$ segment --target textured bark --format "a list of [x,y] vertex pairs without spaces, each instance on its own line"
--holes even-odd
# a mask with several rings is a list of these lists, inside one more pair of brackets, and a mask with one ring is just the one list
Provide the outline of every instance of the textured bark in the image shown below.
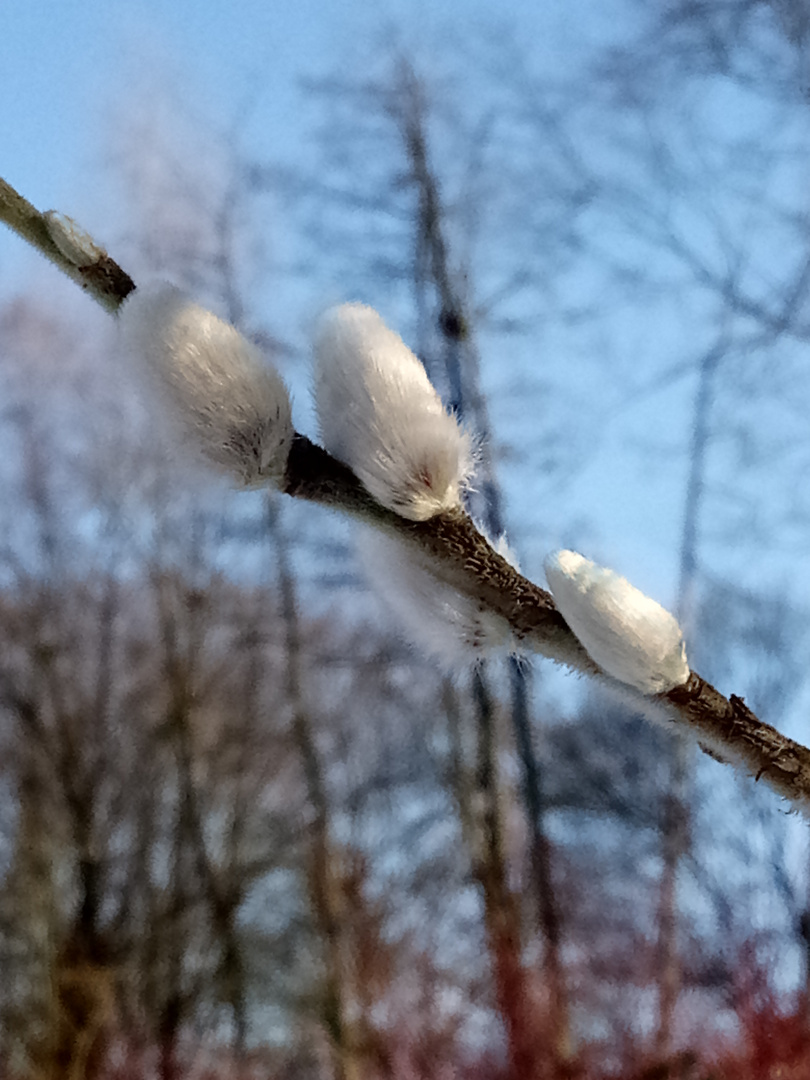
[[779,794],[793,802],[802,811],[810,814],[810,750],[759,720],[738,695],[724,696],[694,671],[682,685],[664,694],[647,696],[610,678],[597,667],[561,616],[550,593],[528,580],[495,552],[463,510],[447,511],[421,523],[409,522],[375,503],[351,472],[302,435],[294,440],[284,489],[289,494],[344,511],[395,534],[426,555],[426,561],[436,574],[460,591],[480,599],[510,624],[519,649],[535,652],[577,671],[597,678],[628,704],[654,719],[671,721],[690,733],[713,756],[744,769],[757,780],[762,779]]
[[[647,697],[611,679],[598,669],[558,612],[551,595],[522,576],[492,549],[463,510],[439,514],[425,522],[412,523],[381,507],[367,494],[352,472],[304,436],[295,435],[283,487],[287,494],[313,501],[363,519],[412,543],[428,557],[428,564],[450,584],[484,602],[511,625],[518,649],[536,652],[582,673],[599,677],[628,703],[655,719],[669,719],[691,733],[705,750],[761,779],[805,813],[810,815],[810,750],[760,721],[738,696],[725,697],[693,671],[686,683],[665,694]],[[86,288],[97,301],[113,312],[134,287],[132,279],[119,268],[90,275],[78,273],[52,243],[43,216],[5,182],[0,182],[0,219]]]

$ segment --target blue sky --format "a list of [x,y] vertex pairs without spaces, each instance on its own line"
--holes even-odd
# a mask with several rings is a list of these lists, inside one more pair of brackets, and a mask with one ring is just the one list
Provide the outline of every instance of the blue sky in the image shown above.
[[[182,85],[201,119],[226,126],[248,99],[256,95],[243,141],[258,160],[296,162],[309,137],[302,80],[348,66],[395,33],[436,50],[457,24],[489,23],[495,10],[487,0],[350,0],[174,0],[100,4],[94,0],[0,0],[0,173],[41,209],[55,208],[75,216],[90,232],[110,227],[110,208],[116,205],[115,177],[106,153],[106,136],[134,88],[138,94],[153,72]],[[571,546],[612,566],[666,605],[675,605],[694,378],[687,375],[616,409],[625,379],[650,384],[661,367],[696,355],[694,309],[675,305],[664,323],[657,308],[638,304],[600,326],[605,335],[575,336],[563,324],[544,328],[537,341],[482,338],[483,372],[496,440],[506,450],[499,466],[510,534],[525,573],[542,581],[544,554],[558,546]],[[605,40],[619,27],[610,21],[618,4],[596,0],[505,0],[496,15],[546,68],[575,69],[583,32]],[[701,555],[717,574],[759,586],[766,579],[791,588],[792,598],[810,604],[810,557],[800,553],[788,559],[767,526],[760,545],[725,539],[702,547]],[[773,469],[736,470],[731,451],[712,449],[710,465],[732,496],[742,492],[769,516],[793,480],[778,461]],[[569,417],[579,449],[578,468],[552,490],[539,480],[534,453],[541,452],[540,426],[555,409]],[[24,289],[32,279],[74,293],[13,235],[0,227],[0,300]],[[342,285],[320,277],[311,298],[300,301],[304,313],[337,296]],[[789,718],[767,716],[806,741],[806,719],[801,700]],[[749,693],[748,662],[722,690]],[[306,377],[299,377],[295,392],[296,419],[305,418]],[[764,427],[778,437],[785,421],[778,402]],[[725,524],[723,503],[707,506],[713,524]],[[268,306],[267,322],[275,330],[286,315]],[[555,683],[550,665],[538,665],[545,686]],[[732,93],[725,109],[738,111],[747,105]],[[731,426],[737,418],[718,410],[718,425]]]
[[[83,0],[7,0],[0,7],[0,173],[41,209],[56,208],[75,216],[91,231],[107,218],[112,180],[105,154],[105,136],[132,87],[154,70],[185,85],[199,114],[225,126],[250,97],[255,95],[245,138],[253,154],[274,161],[295,161],[306,139],[301,81],[352,63],[395,33],[440,51],[443,35],[494,19],[492,6],[483,0],[388,0],[381,4],[319,0],[277,3],[174,0],[171,4],[136,0],[126,4],[101,4]],[[693,384],[686,378],[587,431],[582,467],[552,506],[525,493],[531,462],[516,470],[507,459],[501,472],[514,471],[515,482],[506,479],[508,517],[515,527],[518,551],[529,574],[541,576],[543,552],[561,543],[579,545],[588,553],[603,557],[665,602],[672,602],[677,574],[677,538],[684,493],[689,414]],[[576,64],[583,31],[604,40],[617,31],[614,6],[591,2],[539,4],[515,0],[498,8],[497,19],[525,44],[535,63],[569,69]],[[556,333],[533,349],[525,344],[517,368],[485,367],[484,378],[491,395],[495,431],[506,443],[527,419],[520,364],[570,368],[572,398],[592,383],[592,394],[604,391],[611,377],[593,366],[599,357],[575,356],[573,343]],[[630,362],[636,353],[648,359],[680,351],[679,333],[688,343],[689,326],[656,326],[654,316],[639,310],[621,329],[620,340]],[[0,295],[8,295],[42,272],[37,259],[9,232],[0,229]]]
[[[328,68],[354,45],[385,37],[395,26],[425,33],[461,18],[466,23],[488,17],[492,9],[484,2],[388,0],[372,7],[361,0],[299,0],[272,4],[256,0],[158,3],[138,0],[125,4],[103,4],[81,0],[7,0],[0,7],[0,88],[3,103],[0,130],[3,161],[34,200],[52,198],[54,187],[79,183],[82,156],[96,153],[99,125],[108,104],[126,97],[127,83],[147,66],[163,63],[190,79],[209,107],[228,117],[258,80],[261,84],[261,122],[267,138],[276,144],[295,138],[299,78]],[[538,19],[533,4],[512,3],[507,17],[534,30]]]
[[[294,160],[304,140],[301,79],[333,71],[336,65],[367,53],[374,40],[386,41],[396,32],[417,43],[442,41],[442,35],[492,19],[492,7],[483,0],[388,0],[371,8],[367,3],[321,0],[275,3],[176,0],[170,4],[136,0],[125,5],[92,3],[85,0],[15,0],[0,7],[0,139],[2,170],[8,180],[40,208],[57,208],[78,218],[91,232],[107,217],[100,209],[110,204],[110,173],[105,163],[104,134],[131,88],[153,69],[186,84],[201,115],[225,125],[252,94],[257,93],[247,135],[252,153],[273,160]],[[581,475],[582,507],[571,510],[573,520],[584,521],[587,505],[623,505],[621,525],[597,530],[605,536],[607,555],[625,551],[626,567],[637,565],[642,585],[650,587],[653,578],[668,591],[673,587],[674,560],[660,558],[660,546],[671,533],[671,519],[648,515],[645,500],[627,499],[628,479],[619,468],[607,466]],[[515,0],[498,10],[498,20],[530,44],[533,58],[548,65],[571,63],[585,27],[595,35],[608,33],[607,14],[601,21],[592,4],[539,5]],[[0,291],[9,293],[31,272],[42,272],[35,257],[4,229],[0,233]],[[521,400],[507,394],[494,406],[505,430],[512,429]],[[535,506],[523,508],[521,546],[530,550]],[[539,552],[528,551],[532,573],[540,573]],[[599,456],[609,463],[615,455],[608,442]],[[499,390],[497,373],[492,373],[492,389]],[[549,515],[542,514],[544,535]],[[628,532],[634,541],[627,552]]]
[[[301,103],[300,80],[333,70],[336,64],[398,33],[410,41],[439,41],[456,28],[492,22],[494,9],[484,0],[385,0],[372,6],[360,0],[301,0],[269,3],[258,0],[173,0],[172,4],[135,0],[126,4],[102,4],[86,0],[6,0],[0,7],[0,140],[3,167],[14,184],[39,206],[79,196],[89,203],[90,174],[101,153],[101,133],[112,108],[125,101],[129,85],[151,68],[162,68],[189,83],[204,112],[225,123],[258,87],[251,141],[283,157],[301,136],[297,121]],[[550,7],[514,0],[498,9],[497,20],[531,42],[534,56],[552,58],[567,37],[573,43],[582,33],[576,10],[588,1]],[[14,256],[4,234],[0,249],[5,266]]]

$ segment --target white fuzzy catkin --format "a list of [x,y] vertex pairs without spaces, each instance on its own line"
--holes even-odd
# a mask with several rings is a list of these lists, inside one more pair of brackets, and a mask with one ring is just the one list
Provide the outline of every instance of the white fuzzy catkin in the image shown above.
[[395,538],[380,532],[358,529],[357,546],[363,571],[374,589],[398,620],[406,637],[425,654],[436,660],[445,671],[453,672],[500,651],[507,651],[512,643],[511,631],[507,622],[476,600],[461,593],[432,570],[425,558]]
[[258,349],[229,324],[187,298],[181,291],[165,282],[155,286],[135,289],[120,308],[119,323],[125,348],[146,372],[165,408],[186,439],[212,463],[246,485],[281,484],[293,436],[290,397],[280,375],[265,362]]
[[573,551],[561,550],[548,557],[545,564],[546,576],[555,601],[564,619],[591,657],[607,674],[647,694],[663,693],[683,683],[690,677],[681,630],[674,616],[615,572],[601,567]]
[[461,492],[471,470],[470,438],[446,411],[421,362],[372,308],[354,302],[330,310],[322,319],[316,335],[314,393],[322,440],[327,450],[352,469],[369,492],[386,507],[411,520],[421,521],[461,504]]

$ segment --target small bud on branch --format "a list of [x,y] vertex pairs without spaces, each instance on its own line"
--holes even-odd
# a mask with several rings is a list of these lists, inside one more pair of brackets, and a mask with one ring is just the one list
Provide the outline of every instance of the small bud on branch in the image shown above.
[[[123,301],[135,288],[134,282],[76,223],[54,211],[40,212],[4,180],[0,177],[0,220],[75,282],[109,312],[115,312]],[[88,243],[99,253],[95,259],[87,264],[78,264],[74,258]],[[71,228],[83,239],[75,246],[71,241]]]
[[55,211],[48,211],[43,216],[46,222],[51,239],[65,258],[77,268],[90,266],[107,257],[107,253],[71,218]]
[[[693,671],[683,682],[651,697],[603,672],[555,606],[552,596],[524,577],[492,548],[458,504],[469,466],[469,444],[452,417],[445,413],[426,376],[412,365],[419,362],[371,310],[354,305],[355,315],[342,314],[322,331],[319,364],[337,356],[338,368],[322,390],[326,417],[334,418],[336,408],[351,402],[352,393],[344,372],[356,371],[365,389],[359,418],[333,432],[328,418],[323,438],[341,448],[342,462],[290,428],[279,384],[267,387],[270,414],[282,423],[267,445],[276,449],[256,454],[246,473],[280,485],[282,491],[355,516],[399,540],[429,565],[431,574],[490,615],[505,620],[521,651],[534,651],[575,670],[606,681],[634,708],[675,722],[726,760],[740,766],[810,815],[810,751],[758,719],[737,696],[725,697]],[[77,282],[109,311],[116,311],[135,287],[128,275],[106,255],[88,269],[79,270],[55,242],[46,217],[0,179],[0,219]],[[187,420],[219,463],[244,476],[244,458],[229,451],[219,460],[224,425],[199,402],[200,390],[213,382],[217,362],[204,332],[198,344],[208,369],[203,376],[189,375],[189,388],[168,380]],[[403,448],[407,467],[395,455],[418,396],[437,426],[426,435],[421,427],[416,439],[430,461],[414,460],[413,447]],[[666,640],[663,683],[680,676],[683,659],[659,615],[651,620],[656,634]],[[192,356],[175,342],[169,347],[168,362],[191,363]],[[618,670],[625,676],[636,669],[620,647]],[[376,421],[393,422],[398,435],[392,442]],[[383,456],[382,463],[371,461],[361,435]],[[231,357],[244,357],[242,346],[231,343]],[[387,355],[379,368],[374,357]],[[201,322],[189,328],[198,335]]]

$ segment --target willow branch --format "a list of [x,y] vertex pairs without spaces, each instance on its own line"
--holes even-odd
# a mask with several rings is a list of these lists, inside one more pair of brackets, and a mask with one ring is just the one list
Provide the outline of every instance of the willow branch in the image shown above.
[[69,219],[52,211],[40,212],[4,180],[0,177],[0,220],[76,283],[109,312],[115,312],[127,295],[135,289],[134,282],[108,254]]
[[[463,510],[444,512],[422,522],[409,521],[377,504],[350,470],[304,436],[294,436],[282,488],[286,494],[338,510],[385,531],[424,555],[428,567],[435,568],[442,581],[483,603],[508,623],[519,648],[536,653],[600,681],[631,706],[656,719],[666,719],[691,732],[705,750],[762,780],[804,812],[810,815],[810,750],[758,719],[737,695],[726,698],[694,671],[683,685],[660,695],[646,696],[602,673],[562,618],[550,594],[521,575],[492,548]],[[65,273],[107,310],[114,313],[135,286],[130,276],[72,222],[51,213],[42,214],[0,179],[0,219]]]
[[550,594],[520,574],[494,550],[463,511],[446,512],[420,523],[408,521],[376,504],[349,470],[304,436],[297,435],[290,455],[284,491],[288,494],[340,510],[384,530],[423,551],[430,564],[441,568],[441,580],[480,600],[508,622],[521,649],[544,656],[575,671],[596,678],[629,705],[654,718],[668,720],[690,731],[705,750],[761,780],[810,815],[810,750],[758,719],[737,695],[727,698],[694,671],[684,684],[662,695],[646,696],[602,673],[560,615]]

